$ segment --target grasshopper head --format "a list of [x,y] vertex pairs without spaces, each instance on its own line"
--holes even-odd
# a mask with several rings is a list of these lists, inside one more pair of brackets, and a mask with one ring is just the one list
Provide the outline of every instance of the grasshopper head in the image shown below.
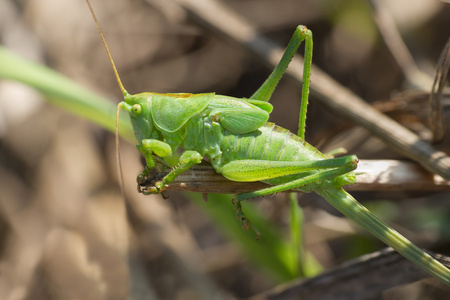
[[125,101],[121,101],[119,104],[119,108],[122,108],[129,113],[129,114],[136,138],[140,143],[143,139],[147,139],[152,136],[153,128],[153,123],[151,119],[151,101],[152,93],[142,93],[134,95],[127,94],[124,95]]

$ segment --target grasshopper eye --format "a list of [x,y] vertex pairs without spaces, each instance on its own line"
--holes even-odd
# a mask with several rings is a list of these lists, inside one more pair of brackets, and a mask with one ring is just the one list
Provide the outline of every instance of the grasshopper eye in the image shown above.
[[140,115],[142,109],[140,104],[136,104],[132,106],[131,112],[135,117]]

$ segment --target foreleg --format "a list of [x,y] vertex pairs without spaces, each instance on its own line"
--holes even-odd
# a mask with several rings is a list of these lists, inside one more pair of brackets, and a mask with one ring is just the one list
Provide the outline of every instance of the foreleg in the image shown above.
[[172,150],[169,144],[155,139],[144,139],[138,147],[138,149],[145,158],[147,165],[142,173],[137,178],[137,185],[138,191],[144,194],[154,194],[161,193],[178,175],[192,167],[194,165],[201,162],[202,156],[197,151],[185,151],[180,157],[178,165],[173,168],[169,173],[160,180],[156,181],[153,187],[144,192],[141,188],[141,185],[146,182],[150,172],[154,168],[155,164],[153,158],[153,154],[154,154],[160,157],[166,157],[172,154]]
[[178,175],[186,171],[192,167],[192,166],[201,162],[202,158],[201,154],[195,151],[185,151],[180,157],[178,165],[173,168],[169,173],[160,180],[155,183],[154,186],[145,191],[145,192],[140,189],[140,192],[146,195],[151,194],[156,194],[160,193],[165,190],[166,186],[173,182]]

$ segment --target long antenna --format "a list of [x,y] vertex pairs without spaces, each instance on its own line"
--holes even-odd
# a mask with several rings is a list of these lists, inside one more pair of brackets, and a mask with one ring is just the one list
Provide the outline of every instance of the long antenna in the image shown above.
[[90,10],[101,38],[105,48],[110,61],[116,78],[119,86],[124,96],[128,96],[129,94],[125,89],[122,83],[116,67],[114,61],[110,52],[107,44],[100,26],[89,0],[85,0]]
[[[116,115],[115,134],[116,159],[119,176],[119,183],[121,191],[122,197],[125,200],[125,195],[123,175],[122,168],[120,153],[119,148],[119,120],[120,110],[123,106],[123,102],[120,102],[117,107]],[[130,95],[125,89],[122,83],[116,67],[113,59],[97,19],[89,0],[85,0],[90,10],[98,30],[110,61],[116,78],[119,86],[125,98]]]

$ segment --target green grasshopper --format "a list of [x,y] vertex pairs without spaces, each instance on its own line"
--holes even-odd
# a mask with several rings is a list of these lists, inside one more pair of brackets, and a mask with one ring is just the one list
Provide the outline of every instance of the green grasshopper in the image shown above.
[[[117,106],[118,112],[123,109],[129,113],[138,143],[137,148],[146,160],[146,167],[137,179],[138,189],[142,193],[141,185],[147,180],[155,166],[155,160],[171,158],[180,147],[184,151],[175,166],[172,165],[169,173],[155,183],[145,194],[162,194],[169,184],[179,175],[206,158],[216,171],[231,181],[248,182],[262,181],[272,186],[261,190],[235,195],[232,201],[238,218],[246,230],[252,227],[259,239],[260,233],[245,216],[241,207],[241,201],[252,198],[297,189],[306,192],[313,191],[322,196],[337,209],[408,259],[448,285],[450,285],[450,270],[434,259],[375,216],[343,189],[343,185],[355,183],[355,175],[352,171],[357,168],[358,158],[354,155],[336,158],[323,154],[304,140],[306,109],[308,102],[310,75],[312,60],[312,32],[304,26],[298,26],[278,65],[261,87],[248,99],[242,99],[210,93],[198,94],[181,93],[167,94],[146,92],[134,95],[129,94],[123,86],[104,37],[90,3],[86,0],[99,32],[124,98]],[[305,40],[305,56],[298,135],[267,121],[272,110],[272,105],[268,103],[275,88],[300,45]]]

